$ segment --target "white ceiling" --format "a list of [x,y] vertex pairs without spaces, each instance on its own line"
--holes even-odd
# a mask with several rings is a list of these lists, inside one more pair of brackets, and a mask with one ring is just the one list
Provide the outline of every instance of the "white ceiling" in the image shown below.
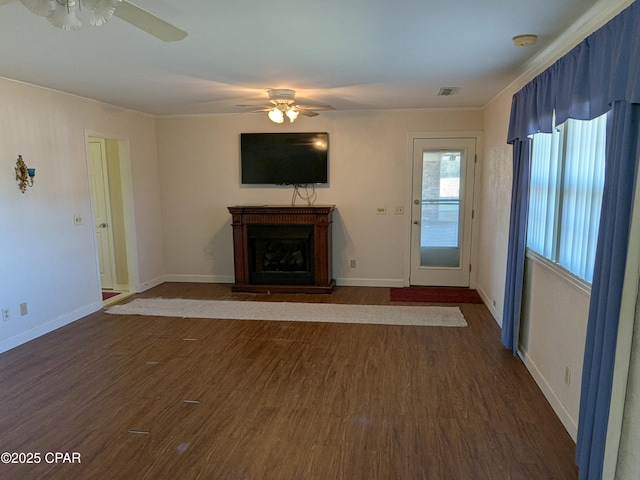
[[[612,0],[267,0],[131,0],[136,4],[188,32],[185,40],[166,44],[116,17],[102,27],[85,26],[78,32],[65,32],[50,25],[44,18],[34,15],[16,0],[0,6],[0,76],[103,101],[113,105],[158,115],[228,113],[248,111],[236,104],[266,100],[268,88],[295,88],[298,103],[327,103],[340,110],[482,107],[520,75],[528,61],[545,50],[584,13]],[[525,48],[514,47],[510,38],[527,32],[539,35],[538,45]],[[441,87],[459,87],[458,94],[448,97],[436,96]]]

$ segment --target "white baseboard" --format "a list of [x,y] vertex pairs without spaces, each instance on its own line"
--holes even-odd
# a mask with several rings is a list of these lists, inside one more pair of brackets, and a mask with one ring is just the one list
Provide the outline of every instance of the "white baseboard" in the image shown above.
[[336,285],[341,286],[350,286],[373,287],[404,287],[404,280],[400,279],[377,279],[355,278],[337,278],[336,281]]
[[62,327],[80,319],[99,310],[103,307],[102,301],[100,301],[86,306],[64,315],[46,323],[37,326],[0,342],[0,353],[3,353]]
[[501,313],[497,310],[495,306],[493,306],[493,302],[490,297],[486,293],[480,286],[476,286],[476,290],[482,299],[485,305],[488,309],[493,317],[500,327],[502,326],[502,317]]
[[577,440],[577,420],[572,417],[556,394],[551,386],[547,381],[536,365],[534,361],[529,358],[526,354],[519,350],[518,352],[528,370],[541,390],[565,428],[575,443]]
[[[234,283],[235,279],[233,275],[201,275],[179,274],[167,274],[150,282],[146,282],[143,289],[138,292],[147,290],[165,282],[192,283],[213,283],[230,284]],[[335,285],[344,286],[386,287],[405,287],[404,280],[400,279],[379,279],[357,278],[338,278]]]
[[168,274],[163,277],[163,282],[195,283],[224,283],[222,284],[234,283],[234,275],[197,275],[175,274]]
[[136,285],[136,293],[140,293],[150,289],[159,285],[165,282],[165,277],[163,276],[159,276],[161,277],[156,277],[156,278],[138,285]]

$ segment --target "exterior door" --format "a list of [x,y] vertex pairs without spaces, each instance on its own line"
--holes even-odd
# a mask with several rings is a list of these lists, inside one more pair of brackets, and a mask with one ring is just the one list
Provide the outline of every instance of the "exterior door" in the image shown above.
[[410,285],[448,286],[468,287],[470,282],[471,260],[471,236],[476,138],[414,138],[413,143],[411,254]]
[[115,261],[111,225],[110,205],[105,144],[104,139],[89,138],[89,171],[94,221],[95,221],[97,245],[99,258],[101,288],[106,289],[114,289],[114,283]]

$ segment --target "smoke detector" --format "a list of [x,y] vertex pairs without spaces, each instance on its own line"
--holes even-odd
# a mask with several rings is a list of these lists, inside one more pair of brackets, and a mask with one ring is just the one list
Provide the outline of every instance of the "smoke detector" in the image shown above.
[[515,46],[521,47],[525,47],[533,45],[537,42],[537,35],[531,34],[524,34],[513,37],[513,42]]

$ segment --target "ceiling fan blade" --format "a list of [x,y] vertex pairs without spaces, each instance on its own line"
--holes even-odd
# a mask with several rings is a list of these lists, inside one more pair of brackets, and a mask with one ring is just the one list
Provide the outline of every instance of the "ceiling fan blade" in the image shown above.
[[[251,110],[246,111],[245,113],[252,113],[267,112],[273,110],[273,107],[269,108],[270,107],[265,107],[263,108],[259,108]],[[253,106],[245,105],[247,107],[255,107],[257,106]],[[242,107],[242,105],[238,105],[236,106]]]
[[335,108],[329,105],[296,105],[299,109],[314,110],[335,110]]
[[123,0],[116,8],[114,15],[136,27],[143,30],[152,35],[165,42],[172,42],[181,40],[188,36],[186,32],[174,26],[158,17],[127,1]]
[[318,113],[311,110],[303,109],[298,108],[298,112],[303,115],[309,117],[314,117],[319,115]]

